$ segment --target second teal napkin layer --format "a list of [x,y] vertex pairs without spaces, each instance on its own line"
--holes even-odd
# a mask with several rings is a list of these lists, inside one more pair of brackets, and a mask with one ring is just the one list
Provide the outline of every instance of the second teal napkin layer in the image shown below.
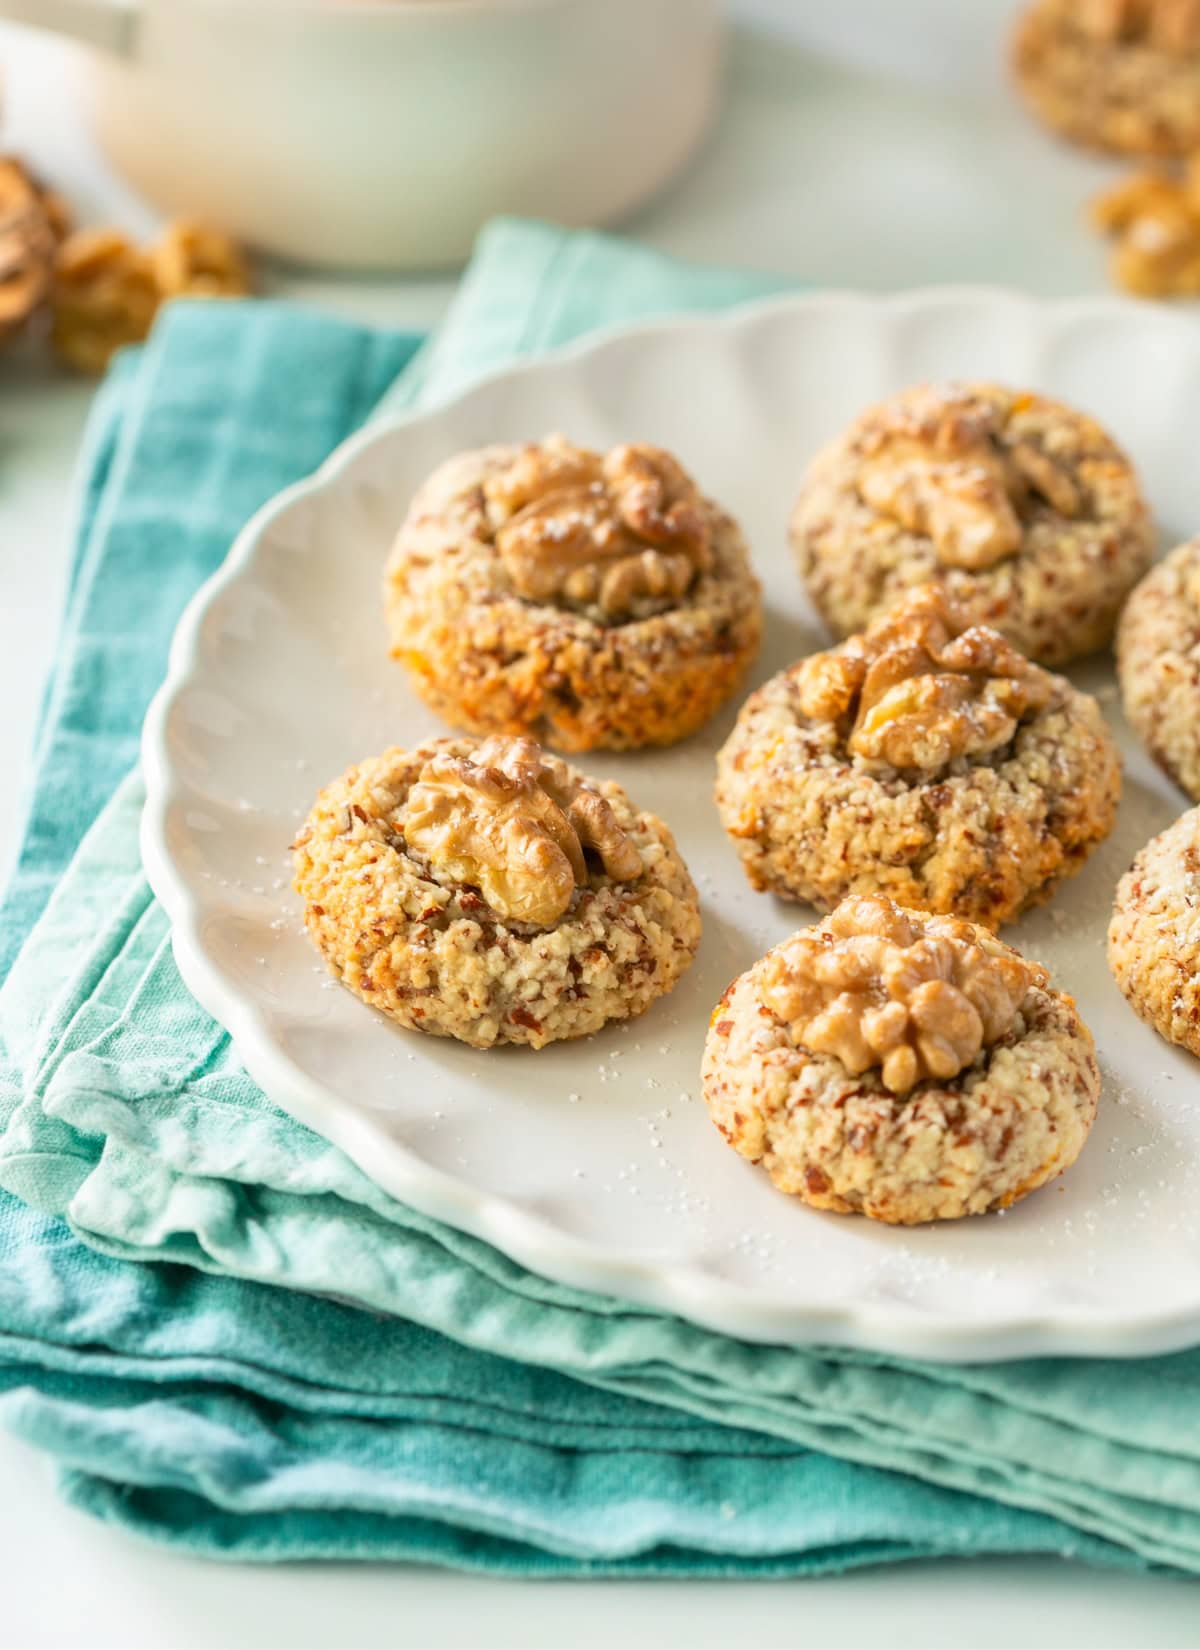
[[[15,944],[41,911],[0,996],[0,1185],[0,1255],[0,1417],[59,1459],[68,1495],[103,1516],[200,1551],[247,1556],[411,1556],[534,1573],[784,1573],[925,1553],[1059,1551],[1107,1562],[1156,1562],[1200,1571],[1200,1461],[1190,1421],[1200,1400],[1200,1363],[1192,1353],[1133,1365],[1066,1362],[946,1369],[834,1352],[755,1348],[626,1304],[549,1285],[482,1245],[393,1203],[335,1150],[272,1107],[245,1077],[224,1035],[184,992],[136,854],[137,777],[118,786],[47,905],[47,893],[127,758],[179,601],[255,505],[360,419],[412,345],[268,306],[177,309],[143,355],[123,365],[98,412],[85,485],[81,550],[24,856],[0,917],[0,943]],[[740,275],[690,270],[605,238],[506,224],[489,231],[442,335],[398,383],[396,397],[440,395],[478,368],[622,317],[732,301],[768,284]]]

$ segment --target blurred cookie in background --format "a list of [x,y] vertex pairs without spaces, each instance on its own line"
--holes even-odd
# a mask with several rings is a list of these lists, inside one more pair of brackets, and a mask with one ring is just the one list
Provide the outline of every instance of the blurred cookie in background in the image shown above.
[[0,158],[0,346],[17,337],[44,309],[51,293],[57,251],[70,226],[70,213],[59,195],[44,187],[20,160],[8,155]]
[[1038,0],[1021,16],[1014,39],[1013,60],[1016,78],[1033,111],[1046,123],[1073,141],[1127,153],[1179,156],[1200,148],[1200,0]]

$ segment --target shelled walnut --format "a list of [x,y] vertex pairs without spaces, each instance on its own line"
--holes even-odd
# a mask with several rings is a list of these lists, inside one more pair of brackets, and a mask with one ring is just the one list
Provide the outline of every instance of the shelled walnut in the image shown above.
[[158,291],[163,299],[175,297],[234,297],[246,295],[250,289],[250,275],[246,260],[239,246],[225,233],[192,220],[181,219],[169,224],[149,254]]
[[588,886],[587,851],[591,849],[613,881],[630,881],[642,873],[641,857],[602,795],[573,779],[565,763],[545,754],[533,739],[494,737],[484,741],[470,757],[435,756],[426,764],[408,796],[401,827],[407,845],[427,858],[435,873],[458,885],[475,886],[499,916],[543,927],[551,927],[566,910],[577,887]]
[[1179,176],[1162,170],[1139,173],[1095,197],[1090,213],[1093,226],[1114,241],[1111,269],[1115,282],[1135,295],[1149,297],[1184,297],[1200,295],[1200,155],[1191,159]]
[[686,593],[697,573],[711,566],[710,522],[695,484],[673,457],[660,449],[644,445],[617,446],[604,456],[554,437],[524,449],[512,465],[484,484],[485,505],[500,555],[515,592],[530,601],[597,609],[606,620],[619,620],[672,605]]
[[58,250],[54,282],[52,343],[63,360],[86,373],[101,373],[117,349],[146,338],[161,303],[173,297],[232,297],[249,291],[249,273],[239,248],[222,232],[182,219],[168,226],[158,243],[144,250],[116,229],[85,229],[68,238]]
[[60,249],[55,272],[52,342],[61,359],[87,373],[101,373],[117,349],[146,338],[159,303],[159,293],[147,258],[128,238],[116,230],[88,229],[73,234]]
[[1022,539],[1022,514],[1034,494],[1039,496],[1061,515],[1075,517],[1084,503],[1073,480],[1046,452],[1027,441],[1006,441],[997,413],[987,404],[959,402],[938,391],[894,404],[864,449],[859,491],[865,502],[900,523],[906,530],[930,537],[941,565],[975,570],[988,568],[1018,552]]
[[936,769],[956,758],[986,754],[1009,742],[1022,718],[1047,705],[1054,679],[1015,650],[999,633],[983,625],[969,625],[940,586],[928,585],[919,588],[858,637],[803,662],[797,677],[801,713],[816,720],[848,720],[847,748],[852,755],[898,768]]
[[926,1077],[949,1081],[1008,1030],[1029,988],[1047,984],[1047,973],[971,923],[949,916],[927,916],[903,909],[881,895],[848,897],[821,925],[798,934],[775,952],[762,994],[768,1009],[789,1025],[793,1040],[816,1053],[834,1055],[852,1076],[878,1066],[886,1088],[903,1095]]
[[42,307],[50,293],[56,251],[69,226],[69,214],[60,197],[42,187],[22,164],[13,157],[0,157],[0,344],[9,340]]

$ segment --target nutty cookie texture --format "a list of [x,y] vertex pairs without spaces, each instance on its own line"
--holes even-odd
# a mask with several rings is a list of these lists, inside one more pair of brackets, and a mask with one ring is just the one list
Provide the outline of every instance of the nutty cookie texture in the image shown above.
[[1022,15],[1014,38],[1013,61],[1016,78],[1034,112],[1051,127],[1075,141],[1112,150],[1141,154],[1180,155],[1200,147],[1200,4],[1195,0],[1039,0]]
[[457,456],[436,470],[415,497],[388,564],[384,594],[395,656],[406,664],[422,697],[447,721],[475,733],[530,734],[569,752],[677,743],[703,724],[728,697],[760,645],[761,595],[740,530],[667,452],[645,445],[620,446],[603,455],[556,437],[525,446],[495,446]]
[[665,823],[635,806],[617,783],[596,783],[527,739],[495,736],[481,743],[469,737],[433,739],[411,750],[396,748],[358,764],[321,793],[294,845],[296,890],[303,896],[308,933],[334,973],[353,993],[407,1027],[485,1048],[504,1042],[533,1046],[592,1033],[610,1020],[634,1017],[672,989],[695,955],[701,929],[696,890]]
[[918,386],[868,410],[813,461],[792,514],[790,539],[812,600],[837,635],[858,631],[912,587],[932,579],[943,584],[972,620],[993,625],[1028,656],[1057,666],[1108,644],[1125,594],[1151,563],[1154,545],[1151,519],[1129,460],[1096,422],[1049,398],[985,383]]
[[1071,998],[1051,988],[1045,971],[970,922],[909,911],[882,896],[852,896],[820,924],[777,945],[730,986],[712,1015],[703,1061],[703,1094],[717,1128],[738,1153],[763,1166],[776,1186],[820,1210],[862,1214],[891,1224],[913,1224],[1006,1208],[1067,1168],[1078,1157],[1094,1119],[1101,1082],[1092,1039]]
[[1200,807],[1188,811],[1144,847],[1118,885],[1108,936],[1108,961],[1115,980],[1137,1014],[1166,1039],[1200,1056]]
[[1137,585],[1123,612],[1116,643],[1118,673],[1126,716],[1154,760],[1193,800],[1200,800],[1200,538],[1178,546]]
[[1028,662],[995,630],[970,622],[938,585],[917,589],[862,635],[789,667],[750,696],[718,758],[716,806],[754,887],[830,909],[849,893],[881,892],[918,909],[961,915],[994,928],[1047,897],[1111,831],[1120,792],[1120,758],[1097,703],[1064,679]]

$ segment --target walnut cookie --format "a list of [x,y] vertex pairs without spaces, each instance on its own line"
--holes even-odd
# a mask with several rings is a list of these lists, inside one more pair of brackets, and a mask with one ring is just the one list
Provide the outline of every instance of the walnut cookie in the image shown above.
[[938,585],[917,589],[862,635],[789,667],[750,696],[718,758],[716,801],[723,825],[735,842],[752,885],[829,910],[850,892],[881,892],[916,908],[962,916],[994,928],[1049,895],[1058,882],[1074,874],[1112,827],[1120,791],[1120,762],[1114,742],[1095,700],[1022,657],[994,629],[972,624]]
[[820,924],[777,945],[729,987],[712,1016],[703,1060],[703,1095],[719,1131],[741,1155],[763,1166],[776,1186],[819,1209],[864,1215],[891,1224],[913,1224],[1006,1208],[1068,1167],[1080,1153],[1095,1116],[1100,1084],[1093,1040],[1070,997],[1050,988],[1045,971],[970,922],[906,910],[883,896],[853,896]]
[[1032,659],[1057,666],[1108,644],[1125,595],[1150,564],[1154,547],[1152,522],[1130,462],[1098,424],[1069,408],[1039,395],[978,383],[918,386],[870,409],[813,461],[793,512],[790,535],[803,578],[818,609],[839,637],[861,629],[907,590],[930,579],[942,583],[974,622],[992,624]]
[[1118,628],[1116,648],[1118,673],[1127,720],[1160,768],[1194,800],[1200,801],[1200,538],[1178,546],[1149,572],[1129,597]]
[[422,697],[447,721],[475,733],[531,734],[566,751],[673,744],[696,731],[728,697],[759,646],[762,602],[742,535],[732,519],[700,493],[677,461],[657,447],[617,446],[604,456],[553,437],[527,446],[494,446],[460,455],[435,470],[413,501],[388,564],[385,596],[394,654],[406,664]]
[[1013,62],[1016,78],[1033,111],[1050,126],[1075,141],[1122,152],[1179,156],[1200,147],[1200,4],[1195,0],[1039,0],[1022,15],[1014,40]]
[[1200,1056],[1200,808],[1192,808],[1142,849],[1118,885],[1108,935],[1108,961],[1115,980],[1135,1011],[1165,1039]]
[[696,890],[664,822],[638,809],[616,782],[595,783],[530,740],[495,736],[482,743],[468,737],[432,739],[410,751],[396,748],[356,765],[322,792],[295,843],[295,888],[304,897],[307,929],[335,975],[360,998],[410,1028],[484,1047],[507,1042],[533,1046],[593,1033],[610,1020],[634,1017],[672,989],[695,955],[701,931]]

